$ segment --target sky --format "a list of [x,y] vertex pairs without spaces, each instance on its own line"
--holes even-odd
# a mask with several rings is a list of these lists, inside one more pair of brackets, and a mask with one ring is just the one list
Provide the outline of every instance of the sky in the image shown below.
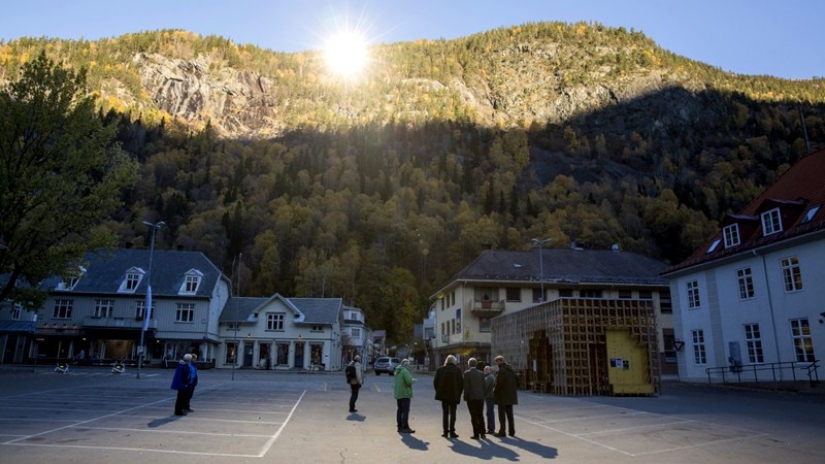
[[182,29],[202,35],[219,35],[240,44],[250,44],[274,51],[287,52],[322,49],[327,38],[335,31],[343,28],[358,29],[372,44],[457,38],[497,28],[515,26],[529,22],[559,21],[568,23],[593,21],[609,26],[641,31],[663,48],[682,56],[739,74],[773,76],[791,79],[825,78],[825,50],[822,36],[825,2],[820,0],[361,0],[142,0],[7,0],[0,10],[0,42],[23,37],[41,37],[94,40],[131,33],[167,29]]

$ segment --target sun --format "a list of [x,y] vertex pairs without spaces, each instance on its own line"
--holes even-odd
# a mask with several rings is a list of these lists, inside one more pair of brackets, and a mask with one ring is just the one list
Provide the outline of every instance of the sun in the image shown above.
[[328,38],[324,47],[324,57],[327,68],[331,72],[346,79],[353,79],[359,76],[365,68],[369,60],[368,47],[367,42],[362,35],[354,31],[341,31],[332,35]]

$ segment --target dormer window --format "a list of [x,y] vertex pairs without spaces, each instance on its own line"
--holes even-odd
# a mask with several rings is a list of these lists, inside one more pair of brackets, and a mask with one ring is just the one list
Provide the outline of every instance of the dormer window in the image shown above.
[[125,293],[134,293],[141,281],[145,273],[142,269],[138,268],[132,268],[127,271],[124,279],[118,291]]
[[724,227],[723,232],[725,244],[726,249],[740,244],[739,225],[735,223],[728,226]]
[[178,294],[187,294],[192,295],[196,294],[200,283],[203,277],[203,273],[194,269],[192,269],[185,274],[183,282]]
[[765,212],[761,215],[763,231],[764,235],[766,236],[781,232],[782,230],[782,225],[780,216],[780,212],[779,208],[774,208],[770,210]]

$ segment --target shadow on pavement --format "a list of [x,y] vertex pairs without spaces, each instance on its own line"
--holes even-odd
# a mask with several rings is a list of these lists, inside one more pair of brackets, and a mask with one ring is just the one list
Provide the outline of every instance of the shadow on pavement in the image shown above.
[[451,449],[453,452],[467,456],[488,460],[495,459],[501,459],[511,461],[521,461],[519,454],[514,451],[501,446],[494,442],[489,440],[479,440],[480,447],[472,446],[475,441],[469,443],[459,440],[451,440],[452,444]]
[[183,416],[170,415],[170,416],[163,418],[151,421],[146,425],[150,428],[156,428],[178,420]]
[[410,434],[401,434],[401,441],[409,448],[415,450],[426,451],[428,448],[428,443],[423,441]]
[[366,417],[362,415],[357,413],[349,413],[346,420],[349,421],[364,422]]
[[558,451],[556,448],[547,446],[533,441],[527,441],[517,437],[502,438],[502,442],[518,447],[526,451],[545,459],[555,459],[558,455]]

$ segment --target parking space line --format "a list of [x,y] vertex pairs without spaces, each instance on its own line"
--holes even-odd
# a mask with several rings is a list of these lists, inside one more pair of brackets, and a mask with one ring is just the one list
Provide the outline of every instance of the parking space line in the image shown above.
[[95,430],[124,431],[135,432],[164,433],[162,434],[170,433],[181,434],[200,435],[226,437],[244,437],[257,438],[270,437],[270,435],[260,434],[223,433],[206,432],[202,432],[179,430],[171,431],[147,429],[128,428],[106,427],[95,427],[83,426],[82,429]]
[[265,456],[268,451],[278,438],[285,427],[289,422],[298,406],[301,402],[306,393],[306,390],[304,390],[301,395],[295,403],[293,407],[288,416],[284,422],[272,436],[264,445],[263,448],[257,457],[261,457]]

